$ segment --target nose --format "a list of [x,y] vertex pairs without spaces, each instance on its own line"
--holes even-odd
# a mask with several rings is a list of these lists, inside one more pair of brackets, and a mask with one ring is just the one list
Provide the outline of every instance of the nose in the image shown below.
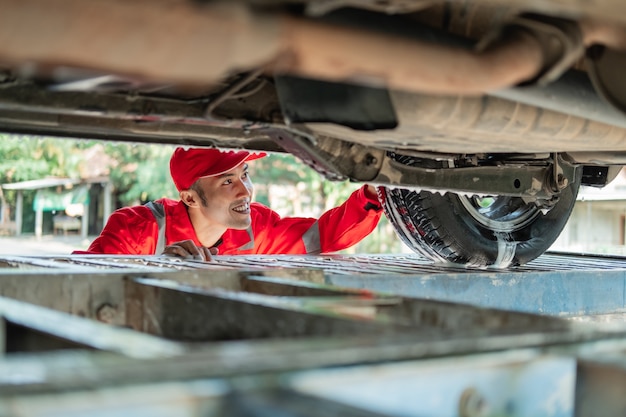
[[238,184],[237,191],[237,196],[240,197],[249,197],[251,196],[253,191],[253,187],[251,183],[247,181],[245,181],[239,180],[237,184]]

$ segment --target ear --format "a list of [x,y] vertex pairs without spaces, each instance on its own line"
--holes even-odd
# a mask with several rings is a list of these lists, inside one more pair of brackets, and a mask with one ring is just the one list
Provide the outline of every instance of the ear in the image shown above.
[[179,194],[180,198],[183,202],[183,203],[189,207],[194,207],[198,206],[198,203],[199,199],[195,191],[194,191],[190,189],[189,190],[185,190],[180,192]]

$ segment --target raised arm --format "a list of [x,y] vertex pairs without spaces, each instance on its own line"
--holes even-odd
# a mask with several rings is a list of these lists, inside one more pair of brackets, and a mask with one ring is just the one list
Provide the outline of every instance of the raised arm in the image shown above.
[[281,218],[273,212],[273,217],[266,216],[262,219],[255,220],[255,241],[256,253],[275,254],[314,254],[334,252],[349,248],[359,242],[375,229],[380,219],[382,211],[373,187],[365,185],[359,189],[353,192],[343,204],[324,213],[317,219],[292,217]]

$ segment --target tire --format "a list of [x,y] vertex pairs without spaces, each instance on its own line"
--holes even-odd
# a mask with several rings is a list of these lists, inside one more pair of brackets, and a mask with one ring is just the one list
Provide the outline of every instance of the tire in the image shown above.
[[483,198],[462,196],[452,193],[441,194],[403,189],[380,187],[378,191],[385,214],[401,239],[414,251],[438,263],[451,263],[477,267],[505,268],[525,264],[543,254],[559,236],[573,209],[580,183],[580,179],[563,190],[557,203],[545,215],[533,204],[524,203],[521,198],[497,196]]

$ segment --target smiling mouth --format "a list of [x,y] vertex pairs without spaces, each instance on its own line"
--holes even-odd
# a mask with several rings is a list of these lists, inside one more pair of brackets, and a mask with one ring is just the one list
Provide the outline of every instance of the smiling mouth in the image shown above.
[[232,208],[232,210],[240,214],[248,214],[250,211],[250,207],[249,203],[243,203]]

